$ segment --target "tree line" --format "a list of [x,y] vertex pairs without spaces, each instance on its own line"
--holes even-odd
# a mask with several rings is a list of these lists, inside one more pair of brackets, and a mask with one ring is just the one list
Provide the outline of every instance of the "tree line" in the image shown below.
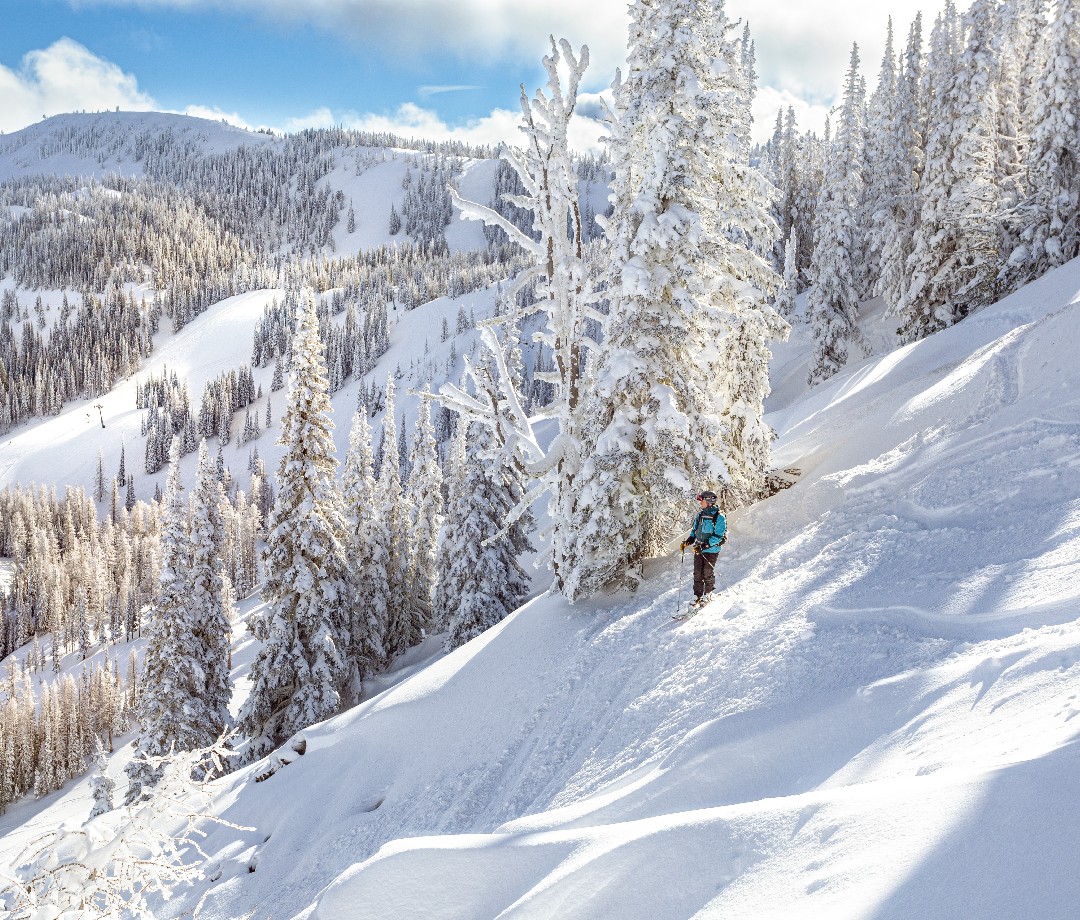
[[880,295],[885,301],[902,343],[911,343],[950,325],[1080,254],[1080,179],[1074,166],[1080,93],[1072,75],[1080,54],[1080,11],[1071,0],[1057,0],[1051,13],[1047,0],[975,0],[962,16],[951,0],[935,20],[927,41],[921,14],[913,21],[903,48],[896,48],[891,20],[876,88],[868,96],[857,46],[852,49],[841,103],[823,140],[797,132],[793,110],[778,114],[774,135],[760,153],[762,170],[778,189],[774,214],[781,231],[772,259],[786,280],[778,304],[789,316],[796,294],[807,289],[807,310],[816,345],[810,382],[826,379],[866,350],[858,328],[859,304]]

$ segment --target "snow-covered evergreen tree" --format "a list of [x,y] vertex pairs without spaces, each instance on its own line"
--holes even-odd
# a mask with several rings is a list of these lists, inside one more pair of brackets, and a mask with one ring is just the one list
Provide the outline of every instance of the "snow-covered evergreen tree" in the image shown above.
[[437,574],[433,605],[433,617],[435,629],[440,632],[447,631],[458,608],[459,599],[451,582],[450,571],[455,562],[452,540],[456,538],[455,522],[453,517],[463,486],[467,449],[466,440],[469,424],[460,417],[448,445],[443,479],[446,493],[446,517],[440,536],[437,558]]
[[157,782],[161,772],[153,767],[152,759],[166,755],[172,750],[193,750],[204,736],[203,711],[200,701],[204,693],[203,674],[198,664],[202,659],[197,633],[196,613],[189,601],[191,582],[191,556],[188,535],[188,511],[180,475],[180,439],[174,436],[170,452],[170,465],[161,517],[161,569],[158,581],[158,593],[143,628],[148,640],[143,665],[142,687],[137,714],[139,734],[136,740],[136,753],[126,769],[129,780],[126,802],[130,804],[146,794],[144,788]]
[[897,77],[894,101],[888,122],[885,148],[881,152],[882,162],[874,167],[888,176],[879,183],[888,191],[878,201],[872,217],[872,231],[876,238],[875,246],[880,252],[879,274],[873,293],[883,297],[891,312],[897,309],[907,285],[907,261],[909,257],[918,214],[916,193],[923,166],[921,103],[920,98],[922,66],[922,21],[919,13],[912,24]]
[[[730,510],[753,501],[761,495],[771,463],[771,446],[775,433],[764,421],[764,402],[770,391],[768,368],[771,358],[770,341],[787,339],[789,324],[775,309],[773,295],[783,281],[773,271],[770,259],[779,231],[771,215],[772,191],[764,177],[749,165],[751,114],[756,79],[753,69],[753,43],[748,57],[744,57],[741,78],[731,87],[714,73],[706,103],[706,116],[714,125],[723,125],[727,117],[733,119],[736,142],[726,155],[714,158],[711,194],[703,197],[702,215],[704,228],[718,243],[715,253],[720,271],[713,307],[719,311],[716,343],[704,342],[698,361],[704,361],[712,379],[722,383],[715,391],[724,432],[726,477],[716,483],[724,507]],[[721,28],[706,31],[704,45],[708,59],[723,63],[726,55],[722,5],[719,9]],[[750,38],[748,25],[744,31],[743,49]]]
[[99,447],[96,473],[95,477],[94,496],[95,501],[100,502],[104,499],[106,492],[106,479],[104,471],[104,460],[102,451]]
[[1021,94],[1019,80],[1024,52],[1022,47],[1026,39],[1021,26],[1021,12],[1019,0],[1001,0],[996,9],[997,23],[993,39],[998,70],[994,77],[996,96],[996,145],[995,180],[1000,192],[1000,207],[1005,210],[1015,207],[1022,195],[1024,181],[1021,155],[1022,143]]
[[762,255],[771,250],[777,229],[768,213],[765,180],[745,164],[743,132],[749,118],[740,48],[726,37],[729,26],[722,5],[681,0],[658,5],[642,1],[632,4],[627,78],[617,82],[611,155],[616,168],[612,188],[613,215],[606,223],[611,269],[606,279],[611,310],[604,323],[604,347],[598,358],[584,465],[579,539],[590,555],[571,594],[590,593],[617,579],[636,586],[644,559],[659,553],[672,535],[686,496],[707,482],[718,488],[743,486],[732,477],[758,478],[750,429],[760,425],[756,404],[762,383],[761,344],[787,329],[764,300],[778,280]]
[[395,390],[393,376],[389,375],[387,381],[382,428],[382,441],[384,448],[375,493],[375,508],[384,523],[388,536],[388,555],[386,564],[387,592],[386,632],[383,638],[384,653],[388,661],[412,646],[415,634],[409,619],[409,607],[406,601],[405,577],[410,549],[407,539],[407,518],[401,478],[395,415]]
[[845,80],[844,98],[834,142],[828,154],[825,176],[817,206],[812,274],[814,283],[807,296],[807,310],[813,329],[815,348],[809,378],[811,386],[830,377],[847,363],[850,347],[863,348],[863,340],[857,325],[859,302],[854,261],[861,232],[857,225],[858,207],[862,191],[863,104],[858,49],[856,44],[851,51],[849,68]]
[[300,729],[337,712],[349,677],[345,656],[348,650],[349,580],[343,540],[346,528],[341,497],[335,477],[336,463],[326,369],[324,364],[314,297],[308,295],[299,309],[293,342],[291,382],[286,410],[281,421],[281,441],[285,449],[278,468],[278,492],[268,525],[264,560],[264,608],[252,619],[251,630],[263,644],[252,665],[252,692],[241,714],[243,728],[250,740],[249,756],[257,756],[278,745]]
[[1001,240],[999,221],[1000,194],[996,184],[998,116],[996,90],[999,67],[994,39],[996,3],[991,0],[975,0],[964,19],[967,40],[963,51],[954,62],[946,51],[954,41],[945,19],[934,30],[945,30],[933,39],[928,69],[933,75],[929,81],[942,88],[926,143],[926,160],[919,193],[920,215],[909,264],[910,283],[901,306],[901,338],[910,342],[952,324],[994,298]]
[[[1019,124],[1018,140],[1020,161],[1025,166],[1031,163],[1030,145],[1037,118],[1037,111],[1043,99],[1044,88],[1041,84],[1048,71],[1048,54],[1051,41],[1047,9],[1047,0],[1007,0],[1017,6],[1015,33],[1013,37],[1012,46],[1016,59],[1016,77],[1018,85],[1018,97],[1017,104]],[[1029,192],[1025,177],[1024,189]]]
[[409,477],[405,490],[406,526],[409,551],[405,574],[405,602],[407,606],[407,621],[414,632],[409,644],[416,644],[433,629],[432,603],[437,574],[436,556],[443,519],[442,477],[430,415],[430,397],[426,394],[422,397],[414,435]]
[[116,784],[108,775],[108,762],[105,754],[105,750],[100,739],[96,739],[95,770],[91,784],[94,804],[89,817],[92,819],[113,809],[113,793]]
[[442,553],[446,561],[444,595],[455,602],[447,642],[448,649],[456,648],[498,623],[521,604],[527,596],[528,582],[519,560],[520,548],[516,547],[503,522],[516,501],[499,475],[500,464],[492,461],[493,435],[487,427],[474,423],[468,426],[466,457],[448,514]]
[[892,216],[902,183],[905,164],[899,159],[903,152],[894,149],[892,129],[899,100],[899,79],[895,60],[893,23],[890,16],[888,22],[886,46],[880,68],[877,87],[867,102],[864,144],[862,198],[856,224],[869,230],[863,236],[864,277],[868,284],[859,287],[860,297],[867,300],[879,282],[882,269],[884,244],[883,222]]
[[1020,238],[1009,259],[1008,271],[1015,286],[1080,255],[1080,89],[1076,77],[1080,62],[1080,4],[1074,0],[1057,0],[1047,43],[1047,64],[1038,81],[1030,143],[1027,153],[1031,197],[1022,210],[1023,229]]
[[381,668],[385,660],[383,640],[387,627],[387,607],[389,591],[387,576],[390,536],[376,502],[376,486],[370,428],[365,411],[359,410],[354,415],[343,473],[343,493],[346,511],[351,524],[347,548],[353,582],[351,607],[349,661],[354,694],[358,695],[359,681],[372,676]]
[[190,663],[203,674],[203,692],[198,702],[201,733],[196,747],[209,746],[225,731],[230,721],[229,706],[231,695],[229,672],[231,641],[228,593],[222,568],[226,551],[226,528],[222,510],[226,502],[214,459],[210,457],[205,438],[199,446],[196,482],[190,498],[189,538],[191,549],[191,565],[189,577],[189,602],[194,618],[199,659]]

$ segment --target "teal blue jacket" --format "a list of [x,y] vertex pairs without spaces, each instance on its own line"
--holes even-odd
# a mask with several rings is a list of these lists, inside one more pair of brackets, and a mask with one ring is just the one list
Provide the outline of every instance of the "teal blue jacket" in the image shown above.
[[703,553],[718,553],[726,531],[726,517],[714,505],[700,510],[697,514],[686,542],[693,542],[698,550]]

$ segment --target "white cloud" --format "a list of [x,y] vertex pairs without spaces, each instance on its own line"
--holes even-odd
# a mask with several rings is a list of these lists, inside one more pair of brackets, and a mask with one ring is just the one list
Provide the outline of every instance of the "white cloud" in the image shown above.
[[95,55],[82,45],[68,38],[62,38],[43,50],[35,50],[26,54],[18,71],[0,65],[0,97],[5,101],[0,108],[0,131],[16,130],[47,116],[80,110],[97,111],[119,107],[124,110],[152,110],[157,106],[151,97],[139,90],[135,77],[125,73],[115,64]]
[[[285,132],[293,132],[308,128],[340,126],[364,131],[392,133],[406,138],[419,137],[438,141],[453,140],[474,144],[495,146],[500,143],[521,145],[521,112],[502,109],[496,109],[484,116],[453,125],[449,124],[435,112],[412,103],[405,103],[391,114],[359,113],[352,111],[336,112],[326,107],[320,107],[301,117],[290,119],[279,129]],[[601,148],[598,139],[604,132],[603,125],[591,118],[574,117],[570,127],[570,142],[577,150],[598,152]]]
[[215,106],[196,105],[187,105],[180,114],[216,121],[224,121],[234,126],[247,130],[255,130],[239,113],[228,113]]
[[374,48],[405,54],[437,53],[465,58],[481,55],[488,61],[526,56],[537,63],[548,48],[548,36],[565,37],[576,47],[588,43],[594,64],[588,75],[595,85],[606,85],[625,56],[627,9],[626,0],[542,0],[362,0],[311,0],[301,3],[296,0],[68,0],[73,6],[104,5],[180,9],[212,8],[249,13],[279,22],[312,24],[332,34]]
[[[292,0],[68,0],[73,5],[141,6],[189,10],[214,7],[279,21],[306,22],[373,47],[405,53],[453,53],[463,57],[482,55],[488,60],[511,56],[538,61],[550,32],[590,46],[592,62],[585,86],[596,89],[606,86],[625,56],[626,10],[625,0],[543,0],[319,0],[299,4]],[[777,108],[794,104],[801,128],[821,131],[826,109],[837,100],[852,41],[860,42],[864,74],[873,86],[883,50],[887,12],[893,13],[898,48],[919,6],[925,11],[924,40],[945,0],[894,0],[887,11],[864,0],[772,0],[765,16],[756,0],[726,0],[730,18],[748,17],[756,45],[760,87],[754,109],[754,137],[760,141],[770,135]],[[68,38],[44,50],[28,53],[19,72],[0,67],[0,130],[13,130],[48,114],[79,109],[152,109],[154,101],[139,90],[135,78]],[[389,115],[315,112],[287,123],[286,128],[343,123],[408,134],[454,137],[484,143],[518,139],[516,112],[497,110],[461,124],[449,125],[429,109],[408,105]],[[575,139],[582,148],[593,148],[600,128],[587,118],[575,127]],[[431,85],[419,87],[418,98],[468,90],[470,85]],[[247,126],[242,116],[194,106],[189,111]],[[583,96],[580,111],[589,117],[598,114],[594,99]],[[959,7],[966,8],[971,0],[960,0]]]
[[794,107],[797,127],[801,131],[812,131],[820,136],[823,134],[825,120],[829,110],[828,106],[808,103],[803,98],[785,90],[777,90],[770,87],[762,87],[755,98],[752,112],[754,120],[751,133],[755,142],[766,142],[771,136],[775,127],[777,112],[783,110],[785,118],[789,106]]
[[[627,6],[625,0],[461,0],[315,0],[300,4],[294,0],[68,0],[76,6],[89,3],[182,9],[215,8],[247,13],[280,22],[305,22],[371,47],[407,54],[454,54],[460,57],[482,55],[487,61],[513,57],[539,61],[549,34],[570,39],[576,47],[585,42],[590,47],[592,64],[586,76],[587,88],[607,87],[615,68],[625,61]],[[884,46],[887,17],[893,15],[898,48],[904,44],[908,28],[919,8],[924,12],[924,41],[935,17],[945,5],[945,0],[893,0],[888,6],[859,0],[770,0],[766,12],[759,0],[725,0],[729,19],[748,19],[756,45],[761,99],[768,99],[769,90],[808,105],[806,125],[820,130],[820,111],[837,101],[852,41],[860,43],[864,74],[872,87],[876,79]],[[961,11],[970,5],[970,0],[957,0]],[[758,123],[754,134],[760,137],[764,129]]]

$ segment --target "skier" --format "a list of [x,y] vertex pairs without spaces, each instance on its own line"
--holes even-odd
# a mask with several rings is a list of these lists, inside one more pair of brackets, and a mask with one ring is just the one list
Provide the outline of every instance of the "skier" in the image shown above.
[[700,510],[696,516],[688,536],[682,542],[680,548],[683,552],[692,545],[694,549],[694,575],[693,584],[695,599],[691,606],[691,610],[697,610],[707,602],[715,587],[715,563],[720,549],[726,538],[726,518],[717,506],[717,493],[707,490],[696,496],[697,500],[700,504]]

